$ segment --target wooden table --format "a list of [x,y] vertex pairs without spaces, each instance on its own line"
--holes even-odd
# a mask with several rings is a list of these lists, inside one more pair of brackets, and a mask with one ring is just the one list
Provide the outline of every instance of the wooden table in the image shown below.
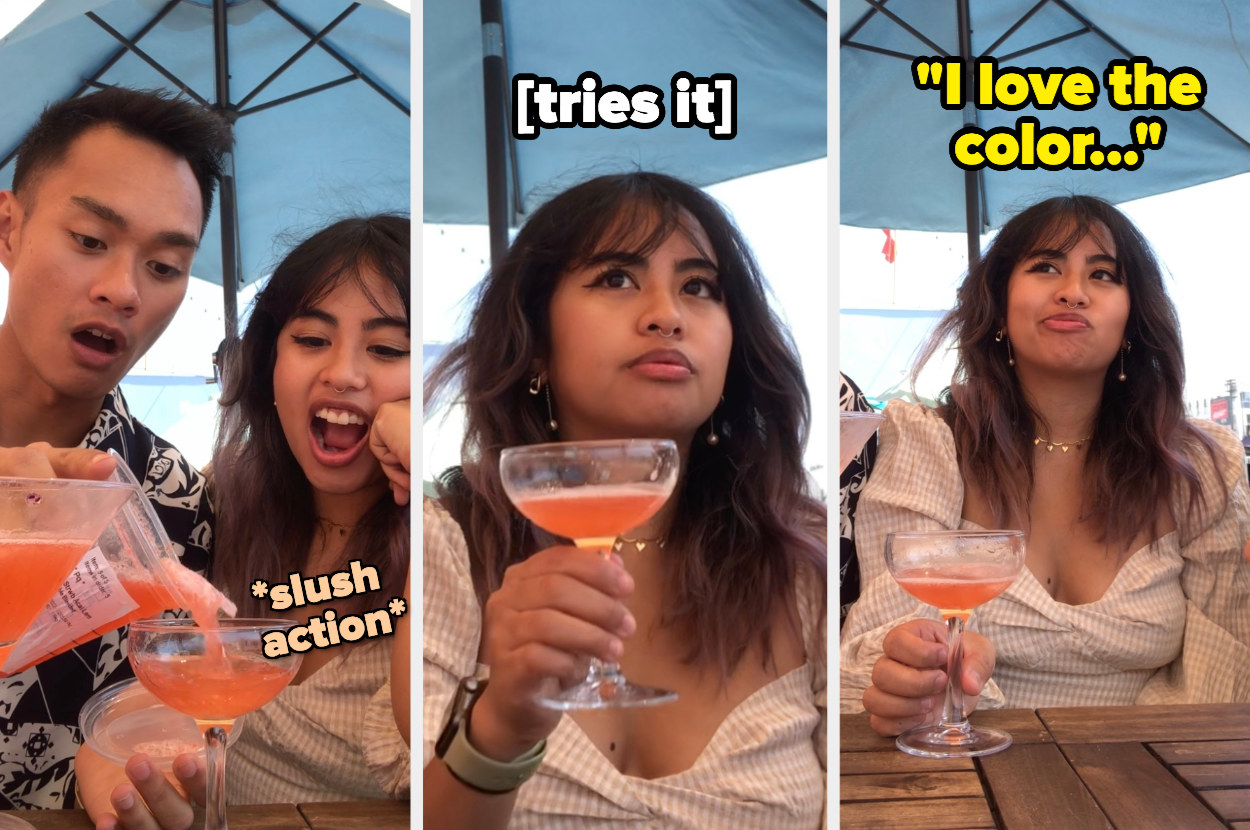
[[[271,805],[246,805],[228,808],[228,819],[231,830],[407,830],[410,826],[410,801],[333,802]],[[12,811],[39,830],[93,830],[94,825],[89,821],[85,811],[77,810]],[[202,826],[203,820],[197,817],[196,827]]]
[[909,830],[953,830],[957,828],[1146,830],[1250,830],[1250,704],[1054,708],[979,712],[973,715],[973,723],[1005,728],[1013,735],[1014,745],[1003,752],[973,760],[917,758],[895,749],[893,741],[872,734],[865,715],[841,715],[840,792],[840,827],[844,830],[863,828],[905,828]]

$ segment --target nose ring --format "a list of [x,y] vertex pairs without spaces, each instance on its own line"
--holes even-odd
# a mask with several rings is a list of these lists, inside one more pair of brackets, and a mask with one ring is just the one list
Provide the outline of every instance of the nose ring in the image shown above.
[[346,387],[342,388],[336,387],[332,387],[336,393],[341,394],[342,394],[346,391]]
[[657,325],[656,327],[657,331],[662,338],[670,338],[674,336],[676,332],[676,327],[668,332],[666,333],[661,327]]
[[1065,304],[1068,309],[1075,309],[1081,307],[1081,303],[1072,304],[1065,301]]

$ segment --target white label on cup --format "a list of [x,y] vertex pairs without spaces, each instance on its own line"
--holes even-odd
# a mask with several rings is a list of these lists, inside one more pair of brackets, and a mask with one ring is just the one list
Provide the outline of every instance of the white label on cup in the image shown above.
[[61,647],[93,632],[103,633],[114,627],[109,625],[140,606],[124,589],[116,572],[98,547],[93,547],[84,556],[40,614],[17,642],[1,670],[0,675],[8,675],[37,662]]

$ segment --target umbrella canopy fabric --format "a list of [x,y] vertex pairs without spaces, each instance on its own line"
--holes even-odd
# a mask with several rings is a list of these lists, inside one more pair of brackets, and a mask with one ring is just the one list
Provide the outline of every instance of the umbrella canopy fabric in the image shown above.
[[[46,105],[105,85],[176,90],[221,109],[234,119],[233,183],[224,183],[194,265],[194,275],[208,280],[240,286],[267,274],[288,245],[313,229],[347,213],[408,210],[410,194],[410,30],[409,15],[380,0],[286,0],[46,0],[0,42],[0,76],[7,86],[0,111],[0,188],[11,185],[15,147]],[[225,10],[224,40],[215,36],[214,19]],[[227,326],[231,328],[234,291],[227,289]],[[228,94],[219,92],[219,72],[228,79]]]
[[[968,231],[973,251],[980,236],[1031,202],[1062,192],[1085,192],[1119,203],[1250,171],[1250,100],[1244,93],[1250,86],[1250,5],[1219,0],[1039,0],[845,0],[840,4],[841,222],[848,225],[935,231]],[[1098,127],[1101,145],[1131,144],[1131,121],[1138,116],[1158,116],[1167,124],[1163,146],[1147,150],[1138,170],[996,170],[984,168],[968,183],[949,155],[950,138],[970,120],[984,130],[1014,125],[1021,116],[1037,117],[1041,127]],[[997,57],[1001,67],[1085,67],[1097,77],[1101,91],[1093,109],[1078,112],[1061,105],[1052,110],[943,110],[937,91],[916,89],[911,80],[911,62],[915,57]],[[1109,61],[1146,56],[1161,69],[1194,68],[1204,76],[1207,90],[1204,106],[1199,110],[1121,111],[1112,107],[1101,79]],[[961,7],[968,23],[960,27]]]
[[[483,224],[487,222],[487,153],[483,55],[486,50],[502,53],[506,88],[516,73],[532,73],[571,86],[583,72],[594,71],[605,84],[652,85],[664,92],[665,121],[650,129],[575,128],[543,130],[538,140],[517,141],[504,126],[507,139],[495,152],[506,162],[510,225],[519,224],[540,202],[579,181],[597,174],[643,169],[669,173],[702,186],[827,155],[826,3],[807,0],[638,0],[628,3],[576,0],[532,0],[502,4],[502,26],[487,26],[485,39],[479,4],[455,0],[427,0],[424,5],[423,89],[424,123],[423,217],[427,223]],[[736,77],[737,135],[731,140],[714,140],[704,128],[675,128],[669,121],[672,76],[683,70],[699,78],[727,72]],[[511,106],[505,101],[492,114],[496,127],[503,125]]]

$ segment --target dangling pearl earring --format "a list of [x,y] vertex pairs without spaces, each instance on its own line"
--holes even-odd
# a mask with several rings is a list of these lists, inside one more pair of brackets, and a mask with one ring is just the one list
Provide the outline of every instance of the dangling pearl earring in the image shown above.
[[1008,366],[1014,366],[1015,364],[1013,354],[1012,355],[1011,342],[1009,336],[1005,335],[1004,330],[1000,328],[995,335],[996,342],[1002,342],[1006,337],[1006,342],[1008,357]]
[[541,372],[533,377],[529,386],[529,393],[536,396],[544,391],[545,393],[547,412],[549,420],[547,425],[550,432],[555,433],[558,428],[558,422],[554,417],[549,386],[546,382],[546,377],[545,372]]
[[1120,372],[1117,379],[1121,382],[1125,382],[1127,379],[1124,363],[1126,353],[1131,351],[1131,342],[1125,339],[1120,355]]
[[[709,432],[705,439],[706,443],[711,446],[715,446],[719,444],[720,437],[715,430],[714,423],[715,408],[713,412],[709,417]],[[718,404],[724,402],[724,396],[722,395]]]

